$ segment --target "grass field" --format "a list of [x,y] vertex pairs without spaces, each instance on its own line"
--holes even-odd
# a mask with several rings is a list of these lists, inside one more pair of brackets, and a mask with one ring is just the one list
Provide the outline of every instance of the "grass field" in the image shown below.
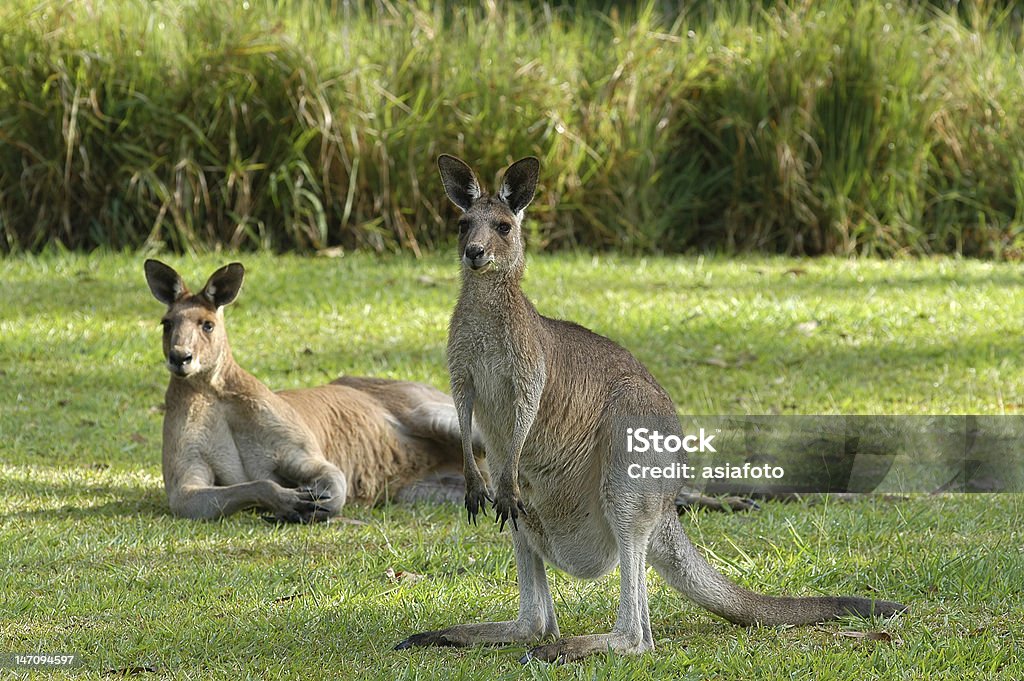
[[[161,405],[166,378],[159,349],[161,307],[145,288],[141,255],[53,255],[0,259],[0,595],[0,652],[74,652],[84,657],[83,676],[123,669],[166,678],[525,678],[1020,679],[1024,638],[1024,504],[1014,495],[866,497],[852,503],[774,504],[750,515],[696,514],[684,524],[715,565],[749,588],[770,592],[880,594],[912,605],[913,613],[893,621],[847,621],[815,627],[742,629],[728,624],[687,603],[649,572],[656,651],[634,660],[607,656],[559,668],[517,664],[523,647],[393,652],[390,647],[413,631],[515,613],[516,586],[510,542],[491,525],[469,526],[456,506],[345,507],[345,520],[309,527],[274,527],[248,513],[210,524],[175,519],[167,511],[159,468]],[[683,413],[1017,413],[1024,409],[1024,369],[1018,360],[1023,303],[1021,274],[1010,265],[946,259],[918,261],[650,258],[565,255],[532,257],[525,287],[542,312],[580,322],[628,346],[669,390]],[[310,385],[346,372],[408,378],[445,387],[444,346],[448,315],[457,291],[457,267],[450,256],[309,258],[244,255],[248,282],[227,318],[237,361],[275,388]],[[552,585],[562,634],[592,633],[610,628],[618,596],[617,576],[584,583],[552,570]],[[168,260],[196,285],[228,256]]]

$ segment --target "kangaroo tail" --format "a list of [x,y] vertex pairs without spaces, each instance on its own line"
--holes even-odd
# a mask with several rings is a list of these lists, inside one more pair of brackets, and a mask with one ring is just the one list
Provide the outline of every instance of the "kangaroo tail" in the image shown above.
[[907,611],[908,607],[895,602],[854,597],[774,597],[756,593],[735,584],[709,564],[688,539],[675,512],[669,511],[663,515],[651,539],[649,557],[656,570],[671,585],[699,605],[731,622],[742,625],[794,625],[825,621],[847,615],[863,617],[895,615]]

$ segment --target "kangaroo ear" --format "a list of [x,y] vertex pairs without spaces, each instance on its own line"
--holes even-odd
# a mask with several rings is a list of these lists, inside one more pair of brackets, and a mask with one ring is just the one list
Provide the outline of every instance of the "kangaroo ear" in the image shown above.
[[530,204],[534,197],[539,176],[540,161],[536,158],[531,156],[518,160],[509,167],[505,173],[498,194],[499,199],[506,203],[514,214],[518,214]]
[[147,259],[144,264],[144,269],[147,282],[152,293],[157,300],[169,306],[188,293],[188,289],[179,275],[173,268],[155,259]]
[[237,296],[241,288],[244,275],[244,268],[241,263],[235,262],[222,267],[212,274],[203,289],[201,295],[218,308],[230,304]]
[[482,194],[481,188],[472,170],[465,162],[451,155],[443,154],[437,158],[437,164],[445,191],[450,200],[463,211],[467,211]]

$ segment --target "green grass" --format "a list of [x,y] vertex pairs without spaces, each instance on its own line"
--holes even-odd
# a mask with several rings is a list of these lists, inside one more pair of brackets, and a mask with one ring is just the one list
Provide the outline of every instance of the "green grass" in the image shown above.
[[[207,524],[169,516],[159,471],[160,405],[166,380],[159,349],[161,308],[144,285],[140,255],[51,255],[0,259],[0,561],[0,652],[79,652],[86,661],[81,674],[94,677],[107,670],[152,665],[166,678],[265,678],[317,674],[340,678],[666,678],[1019,678],[1023,675],[1024,539],[1018,520],[1024,508],[1018,495],[871,497],[843,504],[773,504],[750,516],[698,514],[684,523],[715,565],[750,588],[773,592],[877,594],[912,604],[912,614],[887,622],[844,621],[818,627],[747,629],[733,627],[689,604],[649,572],[656,651],[633,660],[606,656],[564,667],[518,666],[523,647],[391,652],[392,645],[414,631],[515,613],[516,589],[510,542],[489,524],[472,527],[455,506],[345,508],[346,521],[313,527],[272,527],[250,513]],[[1016,359],[1024,306],[1019,273],[1009,265],[945,259],[919,261],[651,258],[570,255],[531,258],[525,287],[542,312],[578,321],[630,347],[665,385],[683,413],[1018,413],[1024,404],[1024,370]],[[449,256],[315,258],[245,255],[247,283],[227,318],[237,360],[274,388],[311,385],[345,372],[417,379],[443,387],[446,322],[457,291],[457,266]],[[551,571],[556,608],[563,634],[602,632],[612,625],[618,590],[616,576],[588,583]],[[170,260],[195,285],[232,255]],[[887,632],[889,642],[843,637],[843,631]],[[387,569],[423,576],[419,581],[388,579]]]
[[1021,16],[1011,3],[800,1],[689,3],[681,14],[659,13],[674,3],[652,2],[627,10],[517,2],[441,3],[160,0],[6,0],[0,11],[0,251],[38,250],[57,240],[72,248],[163,246],[182,252],[219,246],[311,251],[330,246],[419,251],[449,240],[448,208],[432,165],[439,151],[463,155],[490,182],[502,166],[527,153],[542,158],[541,196],[533,207],[535,246],[604,248],[645,252],[745,250],[797,253],[959,253],[1019,260],[1024,249],[1024,117]]

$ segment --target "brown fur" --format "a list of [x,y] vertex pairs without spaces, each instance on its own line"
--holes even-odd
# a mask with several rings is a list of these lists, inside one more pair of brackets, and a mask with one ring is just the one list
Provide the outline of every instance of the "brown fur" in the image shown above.
[[311,388],[273,392],[234,361],[225,329],[223,309],[239,292],[244,271],[238,262],[218,270],[199,293],[191,294],[174,270],[155,260],[146,261],[147,282],[157,299],[165,303],[163,350],[171,376],[166,395],[163,441],[163,473],[170,506],[175,515],[211,520],[251,506],[269,510],[281,521],[304,522],[324,520],[338,513],[347,500],[373,504],[390,496],[417,498],[416,486],[426,479],[458,470],[461,464],[461,437],[450,397],[424,384],[345,376],[330,384]]

